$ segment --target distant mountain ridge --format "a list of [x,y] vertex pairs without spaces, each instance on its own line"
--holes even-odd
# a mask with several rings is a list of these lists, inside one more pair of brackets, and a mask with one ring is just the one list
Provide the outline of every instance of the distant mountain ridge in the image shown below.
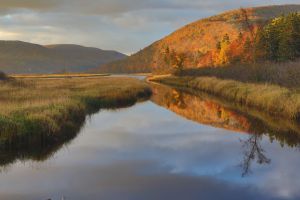
[[19,41],[0,41],[0,71],[7,73],[46,73],[69,72],[80,72],[89,70],[109,62],[121,59],[127,56],[116,51],[112,51],[102,50],[97,48],[87,47],[71,44],[41,45]]
[[[218,54],[217,49],[218,42],[220,42],[225,34],[229,36],[230,40],[235,42],[233,50],[233,54],[238,54],[244,46],[246,39],[250,34],[243,22],[243,14],[241,9],[236,10],[228,11],[218,15],[196,21],[181,28],[162,39],[155,42],[154,43],[133,55],[118,61],[107,64],[98,68],[98,72],[121,73],[150,72],[154,71],[163,72],[168,70],[165,65],[164,60],[164,52],[166,48],[177,51],[187,53],[189,61],[185,67],[191,67],[218,66],[217,61]],[[249,17],[249,22],[254,26],[266,22],[275,17],[292,12],[300,12],[300,5],[279,5],[275,6],[269,6],[249,8],[243,9]],[[241,36],[242,43],[236,40]]]

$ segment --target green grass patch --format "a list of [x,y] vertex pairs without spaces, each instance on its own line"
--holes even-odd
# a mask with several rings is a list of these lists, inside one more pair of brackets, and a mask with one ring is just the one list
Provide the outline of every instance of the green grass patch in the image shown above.
[[102,108],[111,108],[127,106],[131,105],[138,101],[151,95],[151,90],[144,82],[130,78],[96,77],[81,79],[82,78],[62,79],[28,79],[24,80],[16,79],[0,82],[0,144],[1,148],[22,148],[29,145],[43,145],[53,143],[69,134],[74,134],[83,123],[86,115],[96,112]]

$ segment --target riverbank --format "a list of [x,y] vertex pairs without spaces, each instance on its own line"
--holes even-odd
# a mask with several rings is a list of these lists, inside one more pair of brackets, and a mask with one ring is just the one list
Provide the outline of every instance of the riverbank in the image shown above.
[[80,73],[82,74],[76,73],[71,73],[67,74],[16,74],[10,75],[10,77],[20,79],[31,79],[35,78],[40,79],[56,79],[73,78],[86,78],[99,77],[110,76],[110,74],[94,74]]
[[180,72],[179,76],[205,77],[214,77],[222,79],[229,80],[228,79],[237,81],[250,83],[261,84],[267,83],[269,84],[276,85],[288,88],[299,88],[300,82],[299,75],[300,77],[300,60],[295,60],[297,61],[279,63],[269,62],[254,64],[239,64],[221,67],[209,67],[189,69],[185,69]]
[[86,115],[91,114],[102,108],[113,108],[127,106],[131,105],[142,99],[147,98],[151,95],[151,90],[146,83],[135,79],[127,78],[99,77],[97,78],[87,78],[57,79],[53,80],[47,79],[27,79],[25,80],[15,79],[7,81],[1,81],[0,88],[0,100],[1,104],[0,111],[0,140],[1,148],[16,147],[21,148],[32,143],[41,143],[41,145],[49,145],[53,142],[65,137],[69,134],[74,134],[84,122]]
[[206,92],[223,98],[229,101],[232,101],[239,104],[257,109],[264,112],[280,117],[284,117],[293,120],[299,120],[300,116],[300,93],[295,89],[289,89],[284,87],[268,84],[244,83],[239,81],[231,80],[225,80],[213,77],[192,77],[160,76],[154,77],[149,78],[148,80],[174,86],[185,87]]

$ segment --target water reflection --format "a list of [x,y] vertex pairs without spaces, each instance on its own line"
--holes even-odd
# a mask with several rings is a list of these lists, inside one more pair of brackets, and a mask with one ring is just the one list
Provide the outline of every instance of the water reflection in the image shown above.
[[[0,172],[4,171],[10,167],[14,163],[18,161],[26,161],[28,160],[41,162],[46,161],[51,158],[54,154],[62,148],[70,143],[79,134],[81,129],[85,124],[86,120],[89,120],[92,115],[99,112],[100,107],[92,107],[88,112],[87,116],[80,117],[76,118],[75,126],[67,123],[61,131],[55,135],[35,134],[18,134],[10,135],[0,132]],[[108,109],[116,111],[120,109],[130,107],[134,105],[137,101],[125,101],[120,103],[120,105],[114,106]],[[150,97],[146,97],[139,101],[144,101]]]
[[299,147],[300,143],[300,126],[296,122],[288,121],[281,119],[272,118],[266,114],[255,111],[252,111],[239,105],[231,104],[222,100],[204,93],[181,88],[174,88],[159,84],[152,83],[151,85],[154,94],[152,97],[152,101],[159,105],[164,107],[181,116],[193,121],[208,125],[238,132],[244,132],[250,134],[247,139],[241,140],[242,146],[243,159],[241,163],[242,172],[242,176],[250,175],[252,171],[251,168],[253,162],[263,165],[270,164],[271,160],[267,156],[267,154],[260,143],[262,139],[262,135],[268,136],[270,142],[277,141],[283,146],[286,145],[290,147]]
[[234,131],[239,132],[244,132],[249,134],[268,135],[271,142],[275,139],[280,142],[282,146],[287,145],[290,147],[299,147],[300,141],[300,125],[295,122],[283,119],[273,118],[264,113],[227,102],[212,96],[203,93],[185,89],[173,88],[159,84],[151,84],[154,94],[151,100],[157,104],[166,108],[185,118],[199,123]]
[[2,143],[0,147],[0,170],[4,171],[8,168],[14,163],[18,161],[24,161],[29,160],[43,162],[50,158],[58,151],[64,146],[70,143],[77,135],[80,131],[81,128],[84,124],[85,119],[81,119],[77,122],[77,126],[67,127],[60,133],[55,136],[49,136],[40,134],[36,135],[29,135],[11,136],[9,137],[5,135],[0,135],[0,138]]
[[155,93],[151,101],[140,103],[132,107],[116,111],[104,110],[91,116],[79,133],[66,148],[61,148],[45,160],[37,162],[24,160],[12,163],[5,172],[0,173],[0,199],[24,200],[41,199],[59,200],[63,195],[67,199],[77,200],[86,199],[117,199],[134,200],[167,199],[178,200],[187,199],[191,200],[202,199],[229,199],[238,200],[242,199],[291,200],[300,199],[300,176],[298,172],[300,164],[300,155],[298,149],[299,143],[296,124],[272,120],[251,110],[249,115],[245,115],[243,108],[232,109],[234,105],[227,104],[207,96],[161,86],[153,85]]
[[244,157],[241,166],[243,169],[242,176],[245,176],[251,173],[251,165],[253,161],[257,160],[257,163],[260,164],[268,164],[272,161],[270,159],[266,157],[265,152],[260,143],[261,139],[262,141],[262,136],[257,134],[256,134],[249,136],[248,140],[242,141],[244,150]]

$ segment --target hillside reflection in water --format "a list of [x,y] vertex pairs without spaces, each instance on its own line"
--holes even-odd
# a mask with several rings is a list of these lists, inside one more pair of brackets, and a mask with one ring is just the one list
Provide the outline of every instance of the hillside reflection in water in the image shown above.
[[[5,165],[5,159],[1,160],[5,169],[0,174],[0,199],[54,199],[61,199],[64,195],[65,199],[128,199],[132,200],[169,199],[228,199],[232,200],[249,199],[284,199],[295,200],[300,198],[300,176],[298,172],[300,164],[299,143],[299,126],[295,123],[278,119],[274,119],[261,113],[230,104],[200,93],[193,93],[155,84],[153,86],[154,94],[151,101],[140,103],[132,107],[118,110],[103,110],[89,118],[78,134],[62,143],[68,142],[67,146],[60,143],[54,148],[47,148],[41,159],[37,159],[41,154],[31,154],[27,151],[25,158],[19,149],[13,160],[7,159],[11,165]],[[9,154],[3,150],[0,154],[7,157]]]

